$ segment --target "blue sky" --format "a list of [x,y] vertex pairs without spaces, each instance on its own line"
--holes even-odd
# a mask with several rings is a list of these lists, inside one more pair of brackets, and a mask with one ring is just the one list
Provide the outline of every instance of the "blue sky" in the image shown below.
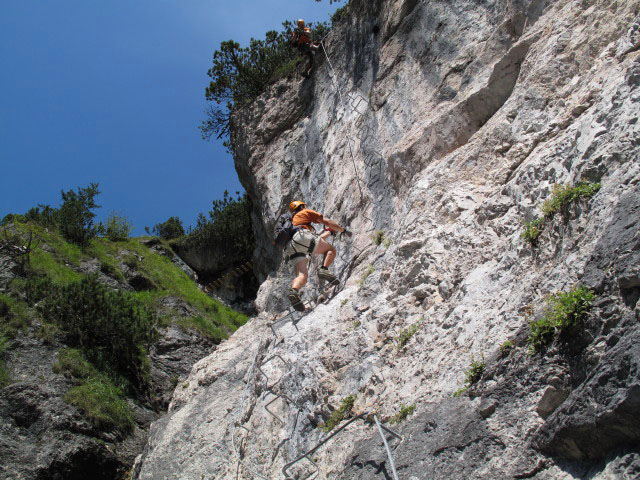
[[98,219],[104,219],[112,211],[130,218],[136,235],[171,216],[179,216],[186,226],[194,224],[198,212],[208,212],[214,199],[221,198],[224,190],[242,190],[230,156],[218,141],[202,141],[198,128],[207,104],[203,96],[213,52],[223,40],[233,39],[245,46],[250,37],[262,38],[267,30],[280,28],[282,20],[302,17],[309,21],[325,21],[340,4],[310,0],[248,0],[232,1],[210,0],[2,0],[0,22],[0,219],[8,213],[23,213],[37,204],[60,205],[60,189],[69,190],[96,182],[100,184]]

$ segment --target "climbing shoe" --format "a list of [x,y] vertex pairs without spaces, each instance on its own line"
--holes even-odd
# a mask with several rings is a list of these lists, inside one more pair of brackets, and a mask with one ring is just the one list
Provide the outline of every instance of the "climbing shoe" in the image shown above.
[[318,276],[319,278],[328,282],[332,285],[337,285],[339,284],[339,280],[325,268],[321,267],[318,271]]
[[290,301],[293,308],[298,311],[304,311],[305,307],[300,296],[298,291],[292,288],[289,293],[288,298]]

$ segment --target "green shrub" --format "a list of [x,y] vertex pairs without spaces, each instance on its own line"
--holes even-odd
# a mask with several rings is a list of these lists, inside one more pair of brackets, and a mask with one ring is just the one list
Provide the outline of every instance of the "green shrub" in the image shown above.
[[197,224],[194,231],[177,244],[181,247],[188,248],[195,245],[208,247],[220,251],[228,252],[227,256],[231,259],[242,263],[251,260],[255,246],[251,217],[252,204],[247,194],[241,196],[236,192],[238,196],[235,200],[225,190],[223,200],[213,200],[213,207],[206,218],[202,213],[198,217]]
[[[247,47],[241,47],[239,43],[232,40],[222,42],[219,49],[214,52],[212,66],[207,73],[211,81],[205,92],[206,100],[213,103],[207,112],[207,118],[199,125],[203,138],[208,139],[213,135],[225,139],[224,144],[229,148],[233,148],[228,140],[230,130],[229,117],[237,109],[251,102],[264,91],[282,69],[298,56],[297,50],[292,48],[289,43],[294,26],[292,22],[284,21],[282,31],[267,31],[264,40],[251,38]],[[315,40],[322,38],[328,31],[328,26],[322,22],[316,25],[308,22]]]
[[550,217],[561,210],[565,206],[582,198],[589,198],[595,195],[601,187],[601,184],[597,183],[592,183],[580,182],[574,186],[564,185],[553,185],[552,196],[543,203],[542,210],[545,217]]
[[37,223],[46,227],[52,227],[57,225],[58,221],[59,214],[59,210],[52,207],[48,205],[44,205],[40,204],[38,207],[34,207],[29,210],[24,216],[26,221],[29,221]]
[[354,403],[357,398],[357,395],[349,395],[343,399],[339,408],[333,411],[329,419],[321,428],[325,432],[329,432],[339,424],[343,419],[347,418],[351,415]]
[[5,215],[0,223],[0,226],[6,226],[13,223],[25,223],[26,219],[24,215],[11,213],[6,215]]
[[522,239],[528,242],[532,245],[536,245],[539,237],[544,227],[544,218],[537,218],[524,224],[525,229],[521,234]]
[[415,405],[408,405],[410,406],[401,405],[400,410],[394,416],[390,418],[389,423],[394,424],[399,423],[404,420],[415,411]]
[[348,4],[342,7],[338,8],[330,17],[331,22],[332,26],[338,23],[339,23],[348,17],[348,9],[347,11]]
[[454,397],[458,397],[465,393],[469,388],[473,384],[480,380],[485,370],[486,366],[484,359],[480,360],[476,360],[472,357],[470,366],[465,372],[465,385],[461,388],[455,391],[453,395]]
[[181,237],[185,234],[182,222],[178,217],[173,216],[164,222],[156,224],[153,228],[153,232],[158,236],[164,239],[168,240]]
[[485,370],[486,366],[484,359],[480,360],[475,360],[472,356],[472,361],[470,367],[465,373],[465,383],[469,386],[477,382],[482,376]]
[[45,276],[32,276],[27,279],[24,290],[26,299],[30,305],[34,305],[43,299],[53,290],[54,286],[51,280]]
[[98,282],[93,275],[80,281],[63,287],[53,287],[38,307],[44,318],[59,325],[63,332],[68,345],[81,348],[88,359],[101,370],[114,370],[135,383],[143,384],[147,373],[144,369],[146,352],[154,333],[154,315],[140,304],[133,296],[125,292],[109,290]]
[[133,229],[133,227],[126,217],[117,215],[116,213],[111,213],[107,220],[106,226],[101,226],[101,230],[103,230],[108,239],[115,242],[126,240],[129,236]]
[[68,391],[63,398],[66,402],[79,408],[95,427],[105,430],[114,430],[124,434],[131,432],[134,426],[133,414],[123,394],[122,390],[115,386],[108,377],[102,375],[89,378],[85,383]]
[[77,192],[71,190],[67,192],[62,191],[61,194],[63,202],[58,212],[58,222],[61,234],[70,242],[83,246],[88,245],[90,240],[95,237],[98,231],[93,222],[95,215],[92,210],[100,207],[94,202],[94,197],[99,194],[97,183],[91,183],[87,188],[78,188]]
[[598,183],[594,183],[580,182],[574,186],[564,185],[554,185],[552,191],[552,196],[543,202],[542,209],[543,217],[535,219],[524,224],[525,229],[521,234],[521,238],[529,243],[534,247],[537,243],[538,238],[544,228],[546,220],[551,218],[558,212],[571,203],[583,198],[589,198],[596,194],[602,186]]
[[396,340],[396,349],[400,349],[404,347],[412,336],[418,331],[421,326],[421,322],[416,322],[418,323],[413,324],[407,328],[402,331]]
[[594,293],[590,290],[582,286],[577,286],[567,292],[559,292],[548,297],[546,301],[546,308],[541,318],[530,322],[530,333],[528,339],[528,343],[532,354],[540,351],[544,348],[557,336],[568,330],[581,324],[590,308],[595,297]]

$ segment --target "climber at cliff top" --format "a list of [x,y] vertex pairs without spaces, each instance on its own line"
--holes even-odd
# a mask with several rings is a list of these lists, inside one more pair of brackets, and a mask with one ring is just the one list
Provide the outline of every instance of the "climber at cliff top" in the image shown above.
[[314,59],[314,52],[319,50],[319,46],[311,42],[311,32],[309,27],[305,26],[305,22],[302,18],[297,21],[297,28],[292,33],[291,39],[290,43],[292,47],[297,48],[302,55],[306,55],[308,58],[306,70],[302,75],[306,78],[308,78],[313,67]]
[[[303,201],[294,201],[289,204],[289,209],[292,215],[292,222],[294,227],[299,227],[285,247],[285,257],[293,267],[295,275],[288,297],[294,309],[304,312],[305,308],[300,296],[300,289],[306,285],[308,278],[308,267],[306,259],[306,254],[324,255],[323,266],[319,268],[318,277],[334,285],[339,283],[336,277],[329,272],[328,268],[333,262],[336,256],[336,248],[324,239],[336,232],[345,232],[349,235],[348,231],[330,219],[324,218],[322,214],[307,208]],[[312,223],[322,224],[328,227],[321,235],[316,235]]]

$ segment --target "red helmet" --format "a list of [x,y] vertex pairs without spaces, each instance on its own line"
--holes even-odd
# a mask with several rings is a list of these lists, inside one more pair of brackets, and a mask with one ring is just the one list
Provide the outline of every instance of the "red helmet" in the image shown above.
[[307,205],[304,202],[300,201],[292,201],[289,206],[289,209],[291,213],[292,213],[302,206],[303,207]]

